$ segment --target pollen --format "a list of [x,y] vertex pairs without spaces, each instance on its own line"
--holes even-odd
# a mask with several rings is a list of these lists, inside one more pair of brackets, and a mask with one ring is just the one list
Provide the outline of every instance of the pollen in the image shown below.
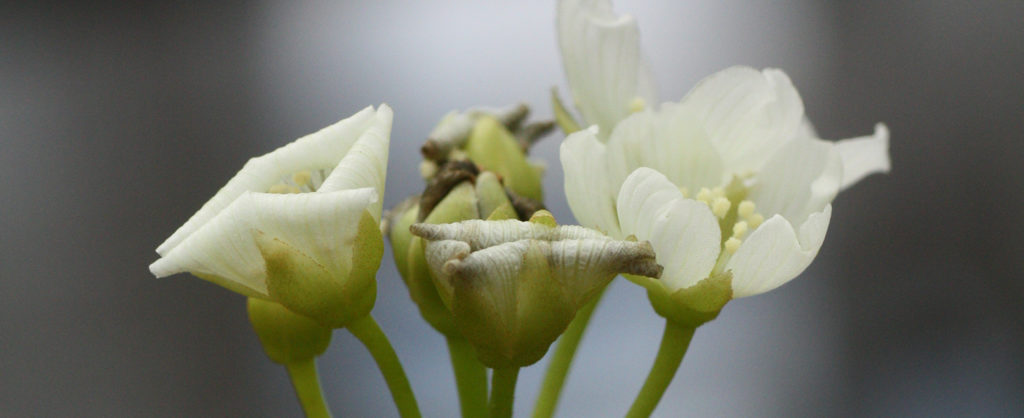
[[719,196],[720,197],[715,197],[710,206],[714,215],[719,218],[724,218],[727,214],[731,206],[731,202],[727,198]]
[[731,237],[724,243],[724,247],[727,253],[731,255],[735,253],[739,248],[743,241],[735,237]]
[[751,229],[755,229],[759,226],[764,222],[764,216],[759,213],[755,213],[746,219]]

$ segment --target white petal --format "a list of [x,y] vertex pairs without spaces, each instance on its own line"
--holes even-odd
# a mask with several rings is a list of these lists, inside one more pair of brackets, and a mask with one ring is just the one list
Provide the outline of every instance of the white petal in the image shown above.
[[262,294],[267,294],[264,262],[253,238],[253,233],[257,230],[270,236],[278,238],[332,268],[331,262],[346,262],[351,259],[352,246],[362,213],[380,201],[376,192],[371,188],[321,193],[286,194],[245,193],[149,267],[157,278],[184,272],[216,276],[242,285]]
[[632,16],[614,14],[609,0],[563,0],[558,3],[557,21],[559,40],[563,63],[574,101],[587,124],[597,124],[601,129],[601,138],[607,138],[615,124],[630,113],[631,103],[638,98],[650,105],[656,102],[652,80],[641,51],[637,23]]
[[725,162],[726,169],[734,174],[750,170],[757,171],[772,153],[791,139],[801,126],[804,109],[798,93],[787,76],[781,70],[767,69],[760,71],[746,67],[731,67],[705,78],[680,102],[692,110],[704,123],[709,135]]
[[657,112],[645,111],[632,114],[617,125],[608,142],[608,158],[611,176],[623,178],[638,167],[650,167],[665,175],[676,186],[695,192],[702,187],[715,187],[723,182],[723,167],[721,159],[704,130],[703,125],[687,108],[676,104],[666,103]]
[[[365,129],[321,186],[319,191],[328,192],[372,187],[380,197],[384,194],[389,148],[390,134],[393,115],[392,110],[386,104],[382,104],[378,109],[372,124]],[[382,209],[382,201],[378,200],[376,204],[371,209],[371,213],[379,222]]]
[[890,171],[891,165],[889,154],[889,131],[884,124],[878,123],[875,127],[874,135],[843,140],[837,142],[836,147],[843,164],[842,189],[846,189],[866,176],[875,173],[886,173]]
[[758,211],[766,217],[778,214],[793,224],[800,224],[812,213],[819,212],[832,201],[838,192],[842,176],[842,164],[833,144],[821,140],[805,138],[796,138],[775,153],[756,178],[748,198],[755,203]]
[[265,192],[284,178],[300,171],[309,170],[331,170],[336,166],[366,129],[377,120],[375,111],[369,107],[350,117],[310,135],[303,137],[270,153],[249,160],[241,170],[170,237],[157,248],[157,253],[164,255],[216,216],[246,192]]
[[726,265],[726,270],[731,270],[733,275],[732,282],[734,298],[750,296],[770,291],[795,278],[811,263],[818,252],[824,240],[831,214],[831,205],[827,205],[821,212],[810,215],[800,228],[799,236],[795,232],[790,223],[780,216],[775,215],[754,231],[744,242]]
[[649,240],[655,251],[657,260],[665,269],[660,280],[672,291],[688,287],[707,277],[713,268],[720,253],[721,233],[717,220],[705,204],[689,199],[684,199],[678,189],[662,174],[647,168],[642,168],[633,172],[623,184],[618,199],[618,214],[624,235],[633,235],[640,240]]
[[597,127],[591,127],[568,136],[560,146],[560,158],[564,172],[565,192],[568,203],[576,219],[581,225],[601,230],[613,237],[622,238],[615,212],[615,197],[618,192],[618,184],[612,184],[608,167],[606,146],[596,139]]

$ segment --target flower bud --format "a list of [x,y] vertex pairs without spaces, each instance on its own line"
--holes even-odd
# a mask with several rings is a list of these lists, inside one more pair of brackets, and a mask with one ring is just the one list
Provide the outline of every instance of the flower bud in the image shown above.
[[314,358],[324,352],[329,345],[332,334],[331,329],[323,326],[311,319],[293,312],[281,305],[272,301],[258,298],[248,298],[247,307],[250,321],[269,358],[274,362],[284,365]]
[[497,119],[485,116],[480,118],[473,127],[466,145],[466,153],[469,159],[479,165],[501,176],[508,188],[519,195],[539,201],[543,201],[541,179],[542,170],[527,161],[525,153],[510,131],[503,126]]
[[523,367],[534,363],[543,357],[551,343],[564,331],[579,309],[619,273],[659,277],[662,269],[648,243],[614,240],[596,231],[576,226],[556,227],[541,221],[551,217],[537,216],[538,222],[472,220],[442,225],[414,224],[411,229],[414,234],[427,240],[426,259],[437,280],[437,288],[442,300],[452,313],[456,328],[476,349],[481,362],[492,368]]

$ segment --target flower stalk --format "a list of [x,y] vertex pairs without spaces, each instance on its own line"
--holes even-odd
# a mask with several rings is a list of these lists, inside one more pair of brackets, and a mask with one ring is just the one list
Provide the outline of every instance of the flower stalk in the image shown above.
[[593,300],[582,307],[558,341],[557,346],[546,371],[534,409],[533,418],[553,418],[566,379],[579,345],[593,313],[608,286],[606,286],[595,295]]
[[331,415],[324,399],[316,366],[315,360],[312,358],[285,364],[289,374],[305,415],[310,418],[329,418]]
[[376,362],[386,382],[401,417],[406,418],[420,418],[421,414],[413,392],[402,366],[393,348],[388,339],[372,316],[367,315],[350,323],[347,328],[353,335],[363,343]]
[[514,394],[520,367],[510,367],[508,368],[498,368],[493,370],[492,383],[492,388],[489,407],[491,418],[512,418],[514,399]]
[[460,404],[462,418],[487,418],[488,387],[486,368],[476,359],[474,350],[465,338],[454,336],[447,336],[447,342],[456,382]]
[[695,327],[679,324],[667,319],[660,347],[653,366],[644,384],[626,416],[628,418],[636,418],[649,417],[657,406],[676,373],[689,346],[696,329]]

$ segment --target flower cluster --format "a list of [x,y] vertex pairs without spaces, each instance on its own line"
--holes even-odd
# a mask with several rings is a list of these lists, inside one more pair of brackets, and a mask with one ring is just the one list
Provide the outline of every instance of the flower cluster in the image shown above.
[[[635,18],[614,13],[608,0],[560,0],[557,11],[558,42],[579,122],[554,94],[555,121],[528,122],[529,108],[524,105],[454,111],[444,116],[421,147],[423,192],[382,213],[392,115],[388,105],[368,109],[265,155],[253,159],[156,250],[161,257],[149,267],[157,278],[187,272],[248,297],[248,316],[269,358],[288,367],[304,410],[311,416],[328,416],[313,360],[327,349],[333,328],[345,328],[363,342],[380,368],[402,417],[418,417],[420,412],[396,353],[370,314],[376,299],[376,276],[388,237],[399,272],[422,316],[450,345],[463,416],[510,417],[517,371],[542,359],[556,339],[562,338],[539,397],[535,417],[551,416],[571,361],[590,316],[607,284],[620,274],[646,289],[654,311],[666,319],[665,334],[655,366],[627,416],[649,416],[668,386],[697,327],[715,318],[728,301],[769,291],[795,278],[812,262],[824,242],[836,194],[870,174],[889,171],[888,130],[879,123],[871,136],[835,141],[821,140],[806,117],[801,98],[787,75],[778,69],[729,68],[707,77],[679,101],[657,104],[651,75],[644,60]],[[567,135],[560,148],[566,199],[579,225],[558,225],[543,204],[543,165],[529,159],[530,145],[553,130],[557,123]],[[493,383],[488,386],[486,367],[493,369]]]

